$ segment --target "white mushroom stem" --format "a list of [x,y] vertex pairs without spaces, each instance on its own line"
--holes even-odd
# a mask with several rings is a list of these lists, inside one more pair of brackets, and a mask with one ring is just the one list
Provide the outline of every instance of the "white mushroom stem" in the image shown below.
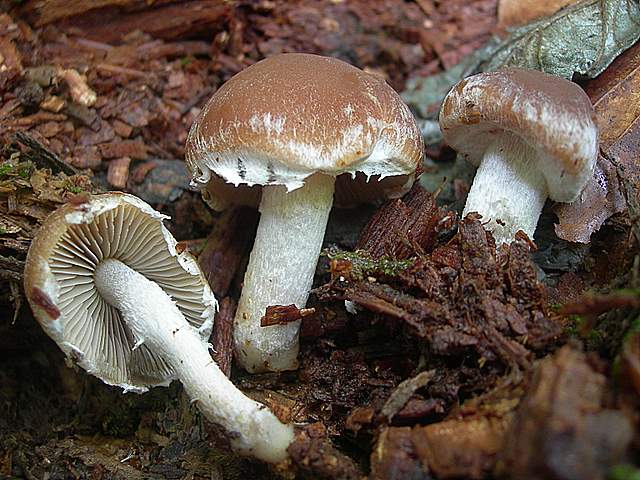
[[522,230],[532,239],[540,215],[548,194],[547,182],[539,169],[538,153],[515,135],[505,133],[500,135],[486,150],[478,168],[465,205],[463,216],[471,212],[478,212],[495,238],[497,247],[504,243],[511,243],[517,231]]
[[286,450],[293,439],[293,427],[280,422],[265,406],[245,396],[221,371],[208,352],[209,346],[186,320],[170,297],[156,284],[118,260],[108,258],[97,266],[94,276],[95,283],[103,299],[118,310],[137,339],[169,363],[191,399],[195,402],[207,419],[225,428],[229,433],[232,445],[238,450],[268,462],[280,462],[288,457]]
[[234,335],[237,357],[241,365],[250,372],[291,370],[297,367],[299,321],[283,325],[261,327],[260,322],[268,306],[295,304],[299,309],[305,306],[311,287],[333,199],[335,179],[327,175],[317,174],[306,179],[304,186],[291,192],[280,186],[264,186],[260,207],[261,217],[246,273],[242,292],[236,313]]

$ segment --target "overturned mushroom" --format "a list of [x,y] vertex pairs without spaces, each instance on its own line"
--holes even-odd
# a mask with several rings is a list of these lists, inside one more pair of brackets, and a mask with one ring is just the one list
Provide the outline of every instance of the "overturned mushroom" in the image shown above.
[[541,212],[547,197],[559,202],[570,202],[576,199],[592,174],[598,151],[598,132],[593,108],[588,97],[579,86],[562,78],[531,70],[507,69],[473,76],[456,83],[445,99],[440,112],[440,125],[446,142],[470,161],[479,166],[468,196],[463,215],[472,212],[480,213],[495,237],[497,246],[512,241],[516,232],[521,229],[532,239]]
[[229,432],[234,448],[266,461],[277,462],[287,458],[286,449],[293,438],[292,427],[283,424],[263,405],[248,398],[231,383],[211,358],[207,341],[211,330],[217,303],[196,262],[186,251],[178,253],[175,240],[161,222],[165,217],[134,196],[116,193],[93,196],[85,203],[65,205],[49,216],[34,239],[27,255],[24,281],[26,294],[35,316],[45,331],[71,359],[106,383],[140,393],[152,386],[165,385],[178,378],[189,395],[208,419],[224,427]]
[[281,371],[297,367],[299,321],[284,325],[259,327],[267,306],[295,304],[300,309],[306,304],[335,191],[336,204],[353,204],[382,197],[399,197],[410,188],[423,152],[421,134],[410,112],[395,91],[381,79],[336,59],[306,54],[282,54],[263,60],[234,76],[213,95],[192,127],[187,141],[186,160],[208,203],[215,209],[221,209],[232,203],[259,206],[261,217],[235,319],[235,344],[239,363],[249,371]]

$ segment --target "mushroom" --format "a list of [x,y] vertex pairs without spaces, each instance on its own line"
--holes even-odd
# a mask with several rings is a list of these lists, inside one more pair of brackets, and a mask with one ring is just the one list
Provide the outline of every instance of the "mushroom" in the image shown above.
[[234,448],[266,461],[277,462],[287,458],[286,449],[293,438],[292,427],[281,423],[265,406],[248,398],[233,385],[211,358],[207,341],[211,331],[217,303],[195,260],[188,252],[178,250],[176,241],[162,223],[165,217],[134,196],[119,193],[92,196],[85,202],[65,204],[47,218],[32,243],[27,256],[24,279],[25,292],[36,318],[44,330],[73,361],[105,383],[140,393],[155,385],[167,385],[174,379],[179,379],[190,397],[209,420],[221,425],[229,432]]
[[468,195],[463,215],[478,211],[487,222],[487,228],[492,231],[497,246],[512,241],[516,232],[521,229],[532,239],[542,209],[547,198],[560,202],[570,202],[576,199],[592,174],[598,152],[598,131],[593,108],[588,97],[579,86],[565,79],[536,71],[519,69],[507,69],[470,76],[455,85],[446,97],[442,106],[439,119],[445,142],[479,167]]
[[337,59],[307,54],[281,54],[260,61],[231,78],[211,97],[192,126],[186,143],[186,161],[205,199],[212,208],[219,210],[231,204],[259,206],[261,216],[234,322],[236,352],[239,363],[250,372],[291,370],[297,367],[299,321],[277,326],[260,327],[267,306],[295,304],[300,309],[306,305],[335,192],[336,204],[349,205],[382,197],[398,198],[411,187],[423,153],[422,139],[414,118],[395,91],[381,79]]

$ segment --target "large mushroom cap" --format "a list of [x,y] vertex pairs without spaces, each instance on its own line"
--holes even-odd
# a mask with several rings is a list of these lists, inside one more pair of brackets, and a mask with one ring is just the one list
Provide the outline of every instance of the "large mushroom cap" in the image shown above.
[[150,386],[167,384],[175,377],[167,363],[142,344],[134,350],[137,340],[122,319],[119,311],[103,300],[94,284],[93,273],[102,260],[112,258],[119,260],[157,284],[171,297],[190,324],[200,330],[203,339],[208,339],[213,323],[216,300],[192,256],[186,252],[179,253],[176,249],[176,241],[162,223],[165,217],[134,196],[119,192],[93,196],[87,203],[67,203],[48,217],[34,239],[27,256],[24,281],[26,294],[35,316],[45,331],[69,357],[106,383],[123,387],[127,390],[144,391]]
[[[186,160],[198,184],[212,183],[208,190],[213,207],[222,206],[226,203],[258,204],[260,188],[233,188],[239,186],[285,185],[289,191],[300,187],[306,177],[318,171],[335,177],[345,173],[362,174],[354,193],[344,193],[339,180],[336,187],[336,202],[345,203],[382,196],[399,196],[410,186],[415,170],[422,158],[423,146],[420,132],[408,108],[393,89],[381,79],[335,58],[306,54],[282,54],[265,59],[240,72],[224,84],[211,98],[192,127],[187,140]],[[377,176],[381,181],[365,182],[371,176]]]
[[514,69],[506,69],[472,76],[457,83],[446,97],[440,112],[440,124],[446,143],[477,165],[486,149],[498,137],[506,132],[517,136],[537,151],[540,163],[539,168],[546,178],[550,199],[567,202],[574,200],[590,177],[597,157],[598,147],[598,133],[594,110],[588,97],[578,85],[559,77],[532,70]]

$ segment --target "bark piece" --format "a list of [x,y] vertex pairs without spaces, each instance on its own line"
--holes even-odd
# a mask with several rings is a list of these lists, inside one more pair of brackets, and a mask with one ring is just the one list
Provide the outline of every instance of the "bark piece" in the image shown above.
[[427,385],[432,379],[434,375],[435,371],[424,371],[413,377],[408,379],[400,383],[391,394],[385,403],[380,413],[389,421],[406,405],[410,397],[419,389]]
[[60,71],[60,77],[64,79],[69,88],[69,92],[73,101],[87,107],[93,106],[97,99],[97,94],[88,86],[86,77],[73,69],[64,69]]
[[143,142],[136,140],[122,140],[99,145],[100,152],[103,157],[108,159],[122,157],[128,157],[132,159],[145,159],[147,156],[147,147]]
[[224,374],[228,377],[230,377],[233,354],[233,320],[237,303],[230,297],[225,297],[220,303],[219,310],[216,316],[214,325],[212,342],[214,359]]
[[207,238],[206,245],[198,258],[198,262],[212,289],[217,297],[223,297],[227,292],[244,256],[248,250],[256,228],[258,218],[256,212],[250,209],[241,208],[228,210],[221,214],[214,228]]
[[261,318],[260,325],[262,327],[277,325],[284,325],[292,322],[297,321],[314,314],[316,309],[312,308],[306,308],[300,309],[295,304],[287,305],[286,306],[280,305],[267,306],[265,315]]
[[166,1],[150,3],[140,0],[102,0],[98,2],[66,2],[62,0],[49,2],[28,1],[20,8],[21,13],[38,27],[54,23],[62,30],[71,30],[85,38],[110,43],[118,41],[132,32],[138,30],[160,38],[171,39],[208,31],[213,26],[221,24],[230,12],[230,6],[215,0],[193,0],[175,3]]

